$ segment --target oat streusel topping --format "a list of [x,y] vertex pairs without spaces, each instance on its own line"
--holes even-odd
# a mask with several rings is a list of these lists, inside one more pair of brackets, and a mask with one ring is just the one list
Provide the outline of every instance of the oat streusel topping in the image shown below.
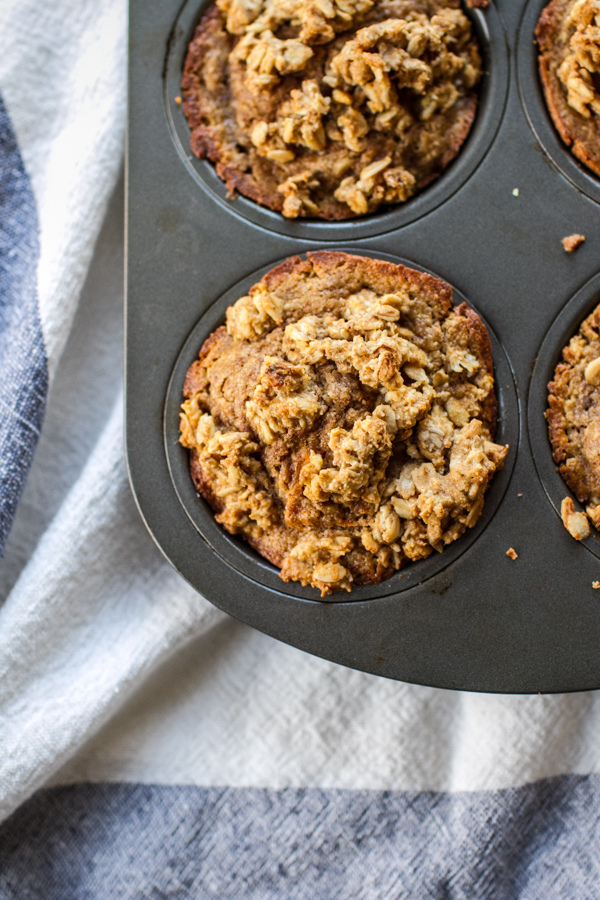
[[231,534],[241,534],[265,557],[281,568],[281,577],[320,589],[323,594],[385,579],[406,563],[440,551],[478,521],[491,477],[502,466],[508,448],[494,443],[496,405],[489,338],[480,318],[466,305],[452,309],[450,287],[437,279],[401,266],[341,253],[321,252],[289,260],[269,273],[227,311],[227,324],[209,337],[187,375],[181,419],[181,442],[191,450],[191,470],[196,486],[217,513],[216,518]]
[[470,22],[455,0],[220,0],[204,15],[188,53],[182,87],[185,111],[192,130],[192,148],[197,155],[211,157],[228,186],[282,212],[287,217],[345,218],[374,211],[383,205],[403,202],[435,177],[457,153],[471,126],[476,106],[475,88],[481,76],[481,62]]
[[565,21],[564,28],[569,35],[569,51],[558,70],[559,78],[567,90],[567,100],[570,106],[588,119],[593,113],[600,114],[600,97],[591,77],[600,72],[600,0],[576,0]]

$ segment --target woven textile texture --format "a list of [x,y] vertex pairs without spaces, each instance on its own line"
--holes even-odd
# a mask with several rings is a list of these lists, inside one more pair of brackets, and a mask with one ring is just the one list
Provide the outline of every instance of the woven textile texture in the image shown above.
[[44,413],[48,384],[45,350],[38,311],[36,270],[39,254],[37,213],[30,181],[25,171],[11,122],[0,96],[0,554],[5,543],[33,456],[39,435]]

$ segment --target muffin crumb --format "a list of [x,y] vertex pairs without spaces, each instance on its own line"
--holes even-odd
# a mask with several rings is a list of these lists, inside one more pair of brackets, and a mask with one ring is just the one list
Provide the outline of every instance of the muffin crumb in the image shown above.
[[571,536],[577,540],[582,540],[589,537],[590,531],[589,522],[585,512],[578,512],[575,508],[572,498],[566,496],[561,503],[561,517],[564,525]]
[[566,237],[562,239],[562,243],[563,247],[566,252],[571,253],[577,249],[587,238],[583,235],[575,233]]
[[517,552],[512,547],[506,551],[506,555],[513,560],[517,560],[518,556]]

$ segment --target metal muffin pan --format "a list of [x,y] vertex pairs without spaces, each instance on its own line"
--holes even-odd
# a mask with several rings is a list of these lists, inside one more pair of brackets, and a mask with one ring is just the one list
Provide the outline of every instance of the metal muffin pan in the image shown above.
[[[523,693],[582,690],[600,687],[600,595],[591,584],[600,577],[599,542],[593,536],[580,545],[568,535],[554,509],[569,492],[554,469],[545,427],[546,383],[565,343],[594,305],[600,286],[595,248],[600,240],[599,182],[572,163],[592,185],[584,191],[560,156],[567,148],[548,148],[536,125],[539,117],[552,129],[527,52],[542,3],[497,0],[473,17],[485,50],[487,72],[476,127],[458,158],[435,183],[401,207],[351,223],[288,222],[242,198],[230,202],[208,163],[195,160],[186,147],[187,126],[176,100],[184,51],[203,3],[130,0],[130,99],[127,165],[126,445],[131,481],[140,511],[155,541],[177,570],[210,601],[252,626],[307,651],[355,668],[401,680],[449,688]],[[475,528],[441,554],[409,566],[381,585],[358,588],[333,602],[320,602],[318,592],[281,582],[275,569],[242,542],[225,534],[194,491],[177,438],[178,407],[184,374],[207,334],[222,321],[225,308],[282,258],[341,245],[346,251],[399,260],[438,275],[453,285],[457,303],[464,298],[485,318],[492,338],[500,408],[499,439],[510,443],[509,459],[488,490],[483,516]],[[573,255],[565,254],[559,240],[575,231],[585,234],[588,241]],[[537,7],[528,35],[518,28]],[[518,73],[508,64],[519,50]],[[519,554],[515,562],[505,555],[510,546]]]

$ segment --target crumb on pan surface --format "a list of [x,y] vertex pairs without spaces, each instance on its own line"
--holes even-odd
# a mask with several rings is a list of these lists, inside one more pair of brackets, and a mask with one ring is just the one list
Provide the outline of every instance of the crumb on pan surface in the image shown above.
[[553,121],[562,139],[577,158],[596,173],[600,175],[600,94],[598,90],[598,76],[600,72],[600,3],[596,0],[553,0],[542,13],[535,31],[540,50],[539,69],[546,102]]
[[386,579],[405,564],[441,551],[479,520],[490,479],[502,466],[508,448],[494,443],[497,410],[489,336],[478,315],[465,304],[452,309],[450,287],[439,279],[396,264],[337,252],[322,251],[290,259],[268,273],[227,311],[227,322],[207,339],[186,377],[181,420],[181,443],[190,450],[191,475],[198,490],[217,513],[216,520],[231,534],[241,534],[256,550],[281,569],[281,579],[314,586],[324,594]]
[[600,589],[600,581],[595,581],[592,583],[592,587],[595,589]]
[[507,556],[514,561],[518,558],[518,555],[514,548],[510,547],[506,552]]
[[571,253],[575,250],[582,245],[585,240],[585,234],[571,234],[567,237],[562,239],[562,244],[567,253]]
[[563,478],[580,503],[585,504],[587,515],[597,529],[600,525],[600,305],[584,321],[577,333],[563,350],[562,358],[556,368],[553,379],[549,384],[549,407],[546,413],[554,459]]
[[584,243],[586,239],[584,235],[574,233],[562,239],[562,243],[564,250],[570,253],[575,251],[580,245]]
[[460,8],[459,0],[219,0],[204,14],[187,52],[182,83],[184,110],[192,133],[191,148],[198,157],[213,160],[232,197],[238,192],[291,218],[312,217],[337,220],[367,214],[387,205],[402,203],[433,180],[457,154],[474,121],[482,62],[469,19]]
[[590,531],[589,521],[585,512],[577,511],[571,497],[565,497],[561,504],[561,517],[564,525],[571,536],[577,540],[583,540],[589,537]]

